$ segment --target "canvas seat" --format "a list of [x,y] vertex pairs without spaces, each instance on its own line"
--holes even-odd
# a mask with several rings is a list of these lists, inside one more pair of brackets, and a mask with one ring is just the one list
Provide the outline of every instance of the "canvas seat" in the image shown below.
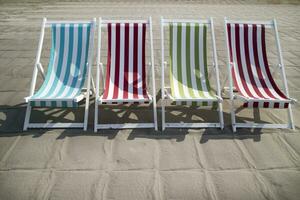
[[[156,108],[155,91],[154,76],[153,53],[151,19],[147,20],[100,20],[99,25],[99,36],[97,66],[96,101],[97,101],[95,109],[95,132],[97,129],[116,128],[153,128],[157,129]],[[148,104],[153,102],[153,107],[154,123],[115,124],[99,124],[98,119],[98,105],[105,104]],[[104,78],[100,73],[103,71],[103,66],[100,62],[101,42],[101,27],[107,28],[108,38],[108,48],[106,74]],[[146,66],[146,36],[147,28],[149,28],[151,51],[151,64]],[[152,83],[152,97],[149,93],[147,86],[147,66],[151,67]],[[101,79],[105,80],[103,93],[100,97],[99,85]]]
[[[93,46],[92,43],[95,21],[77,22],[51,21],[44,19],[36,64],[34,72],[30,96],[25,98],[28,103],[26,118],[24,125],[24,130],[31,128],[80,127],[87,128],[87,118],[84,123],[73,123],[61,124],[49,123],[45,124],[33,123],[29,123],[30,111],[32,107],[66,107],[77,108],[79,102],[86,98],[86,113],[87,115],[90,92],[84,92],[83,87],[87,81],[87,87],[86,91],[90,91],[90,69],[91,55]],[[44,75],[44,70],[39,62],[41,53],[44,34],[44,29],[50,27],[52,36],[49,62],[46,75]],[[38,69],[39,69],[44,77],[44,81],[40,88],[35,92],[34,92]]]
[[[275,20],[266,22],[249,22],[225,20],[225,27],[228,52],[228,66],[230,81],[230,87],[231,101],[237,99],[243,102],[243,107],[250,108],[287,108],[290,121],[288,125],[284,124],[276,125],[277,124],[237,123],[235,121],[234,107],[232,109],[232,122],[233,130],[235,131],[237,127],[259,128],[263,127],[272,128],[284,128],[293,127],[290,104],[295,102],[294,100],[288,97],[288,92],[287,85],[280,47],[278,34]],[[271,28],[275,30],[279,60],[279,66],[281,69],[281,77],[283,81],[284,88],[284,92],[280,89],[275,81],[267,58],[266,35],[266,28]],[[233,85],[236,89],[237,93],[233,95]]]
[[[218,68],[216,55],[214,51],[214,66],[217,84],[217,94],[212,90],[208,76],[207,51],[207,30],[208,26],[213,34],[212,19],[208,20],[170,20],[162,19],[161,25],[162,27],[162,51],[164,51],[163,32],[164,26],[169,28],[169,64],[169,70],[170,88],[164,87],[164,77],[162,83],[162,100],[163,104],[162,119],[163,119],[162,126],[170,128],[183,127],[195,127],[219,127],[223,128],[223,118],[221,105],[222,99],[220,96]],[[172,104],[205,107],[219,108],[220,123],[169,123],[165,123],[165,118],[164,103],[166,99],[170,99]],[[164,76],[164,68],[168,66],[164,62],[164,54],[162,54],[162,76]],[[212,37],[212,44],[213,50],[215,50],[214,35]]]

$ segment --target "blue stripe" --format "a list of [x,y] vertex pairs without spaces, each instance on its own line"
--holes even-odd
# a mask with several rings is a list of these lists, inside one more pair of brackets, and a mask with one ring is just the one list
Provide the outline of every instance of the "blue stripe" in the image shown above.
[[[87,40],[86,47],[85,51],[86,49],[85,58],[84,67],[82,80],[80,84],[80,88],[82,88],[85,81],[87,68],[86,64],[88,61],[89,46],[90,34],[90,30],[91,26],[89,25],[88,24],[87,31]],[[80,90],[79,90],[77,94],[80,93]]]
[[71,24],[69,30],[69,42],[68,55],[68,59],[66,65],[66,71],[63,80],[63,84],[61,88],[59,90],[56,96],[54,97],[60,96],[63,92],[68,82],[68,80],[70,76],[71,67],[72,62],[73,48],[74,31],[74,26],[75,25]]
[[[39,90],[33,97],[36,98],[43,93],[47,86],[51,85],[50,89],[45,96],[40,98],[46,98],[53,93],[58,85],[59,78],[62,76],[63,84],[54,98],[62,94],[64,90],[68,84],[69,78],[72,78],[69,90],[65,97],[69,97],[75,89],[77,91],[76,96],[81,92],[80,88],[82,88],[86,78],[87,67],[86,66],[88,59],[91,25],[88,25],[86,29],[86,38],[83,38],[83,24],[78,24],[78,35],[75,39],[74,32],[75,26],[70,24],[68,49],[67,55],[66,66],[63,66],[62,65],[64,61],[64,54],[66,50],[64,45],[67,35],[65,35],[65,28],[66,24],[61,24],[61,28],[56,25],[52,25],[52,44],[48,68],[45,80],[43,84]],[[78,107],[78,103],[73,101],[52,101],[46,106],[46,101],[34,102],[30,102],[32,106],[44,107],[58,107],[58,102],[62,102],[60,107]],[[74,41],[77,40],[78,44],[76,50],[75,55],[73,55]],[[64,67],[66,67],[65,75],[61,73]],[[55,76],[54,80],[50,84],[50,80],[53,75]],[[72,64],[72,60],[73,56],[76,60]],[[71,69],[74,70],[74,74],[71,75]],[[81,54],[85,52],[85,56],[83,58]],[[83,39],[86,39],[86,43],[83,43]],[[57,62],[57,66],[55,66],[55,59]],[[79,88],[75,86],[79,83]],[[57,40],[60,35],[60,39],[58,42]],[[53,57],[56,52],[56,58]],[[80,63],[84,60],[83,64]],[[56,45],[57,41],[59,45]]]
[[75,68],[74,76],[72,81],[70,90],[68,91],[67,96],[70,96],[72,93],[74,89],[79,78],[80,72],[79,74],[80,68],[81,58],[83,41],[82,39],[83,33],[83,29],[82,24],[79,24],[78,27],[78,39],[77,54],[76,58],[77,57],[76,61]]
[[[76,108],[80,105],[76,102],[72,101],[50,101],[50,106],[49,104],[46,106],[46,101],[40,101],[40,104],[37,103],[39,102],[30,102],[30,104],[32,107],[53,107],[68,108],[66,107],[72,108]],[[61,104],[61,106],[58,106],[58,102],[62,103]]]

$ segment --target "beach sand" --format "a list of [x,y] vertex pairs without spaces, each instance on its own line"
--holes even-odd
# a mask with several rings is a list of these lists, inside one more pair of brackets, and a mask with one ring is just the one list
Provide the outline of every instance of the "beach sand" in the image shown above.
[[[132,200],[157,199],[187,200],[198,199],[228,200],[253,199],[300,199],[300,108],[298,103],[293,108],[296,130],[266,129],[249,130],[241,129],[234,135],[231,130],[228,98],[224,102],[225,129],[221,131],[217,129],[176,129],[163,131],[145,130],[113,130],[93,132],[94,110],[93,98],[90,108],[89,131],[60,129],[54,130],[36,130],[22,131],[25,109],[24,97],[28,96],[34,61],[37,48],[42,18],[76,20],[97,17],[120,19],[142,19],[152,15],[153,25],[156,83],[158,106],[160,108],[160,16],[167,18],[182,18],[189,19],[214,17],[218,58],[221,75],[221,85],[226,86],[226,57],[223,26],[223,17],[226,16],[230,19],[269,20],[275,17],[278,21],[279,31],[291,98],[300,99],[300,6],[296,4],[265,4],[252,1],[248,4],[243,1],[171,1],[139,1],[74,2],[56,2],[46,1],[42,3],[30,2],[26,3],[1,1],[0,6],[0,199],[4,200],[61,199],[59,200],[108,199]],[[126,106],[113,110],[106,106],[105,110],[101,108],[101,122],[121,122],[152,121],[152,110],[146,106]],[[207,110],[169,107],[167,111],[167,120],[172,121],[217,121],[217,113]],[[39,109],[33,111],[32,120],[41,121],[48,119],[58,121],[83,120],[83,104],[78,111],[74,110]],[[243,109],[238,114],[238,121],[251,121],[254,113],[256,122],[285,123],[287,119],[286,110],[263,110],[254,112]],[[273,67],[277,62],[274,38],[271,33],[267,33],[267,41],[269,61]],[[49,33],[46,33],[42,62],[46,68],[50,50]],[[104,40],[103,62],[106,63],[106,40]],[[161,113],[158,108],[159,123]],[[280,84],[280,75],[276,79]],[[209,57],[211,65],[211,52]]]

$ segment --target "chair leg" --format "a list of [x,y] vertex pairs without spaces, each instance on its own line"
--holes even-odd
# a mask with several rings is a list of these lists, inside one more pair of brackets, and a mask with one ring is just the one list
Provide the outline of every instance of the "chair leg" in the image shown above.
[[25,131],[27,131],[28,125],[30,120],[31,110],[31,106],[29,102],[27,105],[25,117],[23,129]]
[[87,92],[86,99],[85,109],[84,120],[84,130],[85,132],[87,130],[88,120],[89,115],[88,117],[89,105],[89,96],[90,96]]
[[223,110],[222,104],[223,103],[219,102],[219,108],[218,109],[219,113],[220,127],[222,131],[224,129],[224,125]]
[[97,132],[98,118],[98,103],[96,98],[95,100],[95,109],[94,124],[94,132]]
[[234,102],[235,101],[231,100],[231,118],[232,128],[233,132],[236,132],[236,128],[235,123],[236,125],[235,112]]
[[291,128],[291,129],[295,130],[295,128],[293,118],[292,110],[291,106],[293,105],[289,104],[288,111],[288,116],[289,124]]
[[155,131],[159,130],[158,129],[157,120],[157,112],[156,105],[156,101],[154,98],[153,103],[153,115],[155,127]]
[[165,104],[164,99],[162,99],[162,105],[161,109],[162,115],[162,131],[166,130],[165,129],[165,106],[164,102]]
[[91,77],[91,81],[92,87],[91,89],[94,94],[96,94],[96,89],[95,84],[93,78],[94,77]]

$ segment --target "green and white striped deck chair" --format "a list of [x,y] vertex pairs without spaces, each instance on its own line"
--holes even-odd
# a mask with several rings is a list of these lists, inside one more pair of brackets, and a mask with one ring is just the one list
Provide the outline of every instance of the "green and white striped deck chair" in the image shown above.
[[[36,60],[31,87],[30,96],[25,98],[28,103],[24,125],[24,131],[28,128],[76,128],[83,127],[86,131],[87,125],[87,119],[89,99],[90,92],[83,92],[82,90],[87,78],[87,91],[90,91],[90,80],[91,76],[90,65],[92,58],[93,41],[94,35],[95,20],[89,21],[74,21],[70,22],[62,21],[48,21],[44,19],[42,26],[41,36],[38,50]],[[86,97],[86,106],[84,123],[29,123],[31,108],[34,107],[56,107],[67,108],[65,107],[77,108],[80,101],[84,99]],[[49,63],[46,75],[44,75],[44,71],[40,63],[40,59],[45,29],[47,27],[51,28],[52,43],[51,46]],[[40,70],[44,78],[44,81],[38,91],[34,92],[38,70]]]
[[[205,127],[218,127],[223,128],[222,99],[220,96],[220,89],[218,69],[217,58],[215,46],[213,23],[212,19],[206,20],[170,20],[162,19],[161,24],[162,44],[162,121],[163,131],[165,127],[176,128],[180,127],[185,128],[192,127],[196,128]],[[172,104],[181,105],[205,107],[218,108],[220,121],[219,123],[165,123],[165,103],[166,99],[170,99]],[[207,63],[207,30],[209,27],[211,31],[213,55],[213,63],[215,72],[217,91],[217,95],[212,89],[209,82]],[[168,66],[164,60],[164,27],[169,27],[169,70],[170,86],[168,89],[164,84],[164,68]]]

